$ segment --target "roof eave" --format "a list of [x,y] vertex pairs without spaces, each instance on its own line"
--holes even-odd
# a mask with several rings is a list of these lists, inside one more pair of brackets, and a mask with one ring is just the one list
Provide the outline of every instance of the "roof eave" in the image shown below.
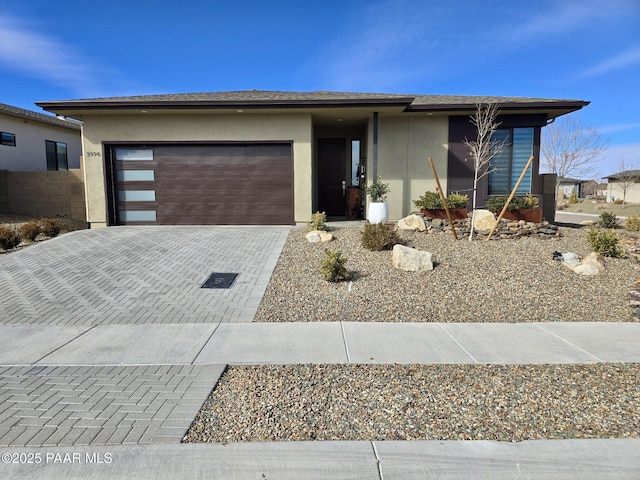
[[402,107],[408,107],[415,97],[402,97],[390,99],[358,99],[301,101],[297,100],[261,101],[150,101],[64,101],[36,102],[36,105],[47,111],[53,112],[61,110],[121,110],[140,109],[144,110],[157,109],[167,110],[190,109],[290,109],[313,108]]
[[[551,101],[549,102],[506,102],[497,104],[500,111],[519,110],[543,110],[547,111],[554,110],[563,110],[576,111],[587,106],[591,102],[585,101]],[[427,112],[431,111],[459,113],[471,111],[475,111],[478,105],[469,103],[470,104],[434,104],[410,105],[407,109],[408,112]]]

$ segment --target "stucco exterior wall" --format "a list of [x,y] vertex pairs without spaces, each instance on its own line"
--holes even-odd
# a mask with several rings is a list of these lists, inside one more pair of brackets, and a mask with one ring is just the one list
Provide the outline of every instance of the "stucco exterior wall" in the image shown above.
[[312,123],[310,114],[290,114],[285,115],[240,113],[232,114],[210,114],[142,113],[138,115],[86,115],[81,118],[85,123],[84,129],[85,167],[86,171],[88,220],[93,227],[106,226],[106,207],[104,157],[104,144],[119,142],[176,142],[191,141],[195,142],[230,141],[293,141],[294,179],[294,222],[308,222],[312,206]]
[[[412,202],[428,190],[435,191],[436,185],[435,179],[428,161],[429,156],[433,159],[442,188],[447,191],[448,121],[448,117],[436,117],[413,115],[380,117],[378,132],[378,174],[384,183],[388,183],[390,188],[388,199],[390,220],[397,220],[417,210]],[[368,162],[367,185],[373,182],[372,156],[370,153]],[[372,152],[373,121],[370,125],[368,152]]]
[[[609,180],[608,184],[607,195],[607,202],[613,202],[616,200],[623,200],[624,192],[622,183]],[[625,198],[625,201],[629,203],[640,203],[640,183],[635,183],[628,186]]]
[[81,145],[81,135],[79,130],[75,130],[10,115],[0,113],[0,131],[16,134],[16,146],[0,145],[0,170],[19,171],[47,171],[45,140],[67,143],[68,169],[80,169]]

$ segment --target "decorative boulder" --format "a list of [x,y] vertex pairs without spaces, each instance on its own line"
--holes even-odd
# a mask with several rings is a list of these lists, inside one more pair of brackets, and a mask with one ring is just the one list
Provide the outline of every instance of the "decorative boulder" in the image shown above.
[[474,211],[473,218],[474,225],[473,225],[476,230],[491,230],[495,224],[496,217],[494,215],[491,211],[479,209]]
[[581,264],[577,266],[576,266],[574,270],[575,273],[588,276],[598,275],[601,271],[596,266],[588,264]]
[[420,272],[433,270],[432,254],[429,252],[423,251],[397,244],[393,248],[392,257],[393,265],[394,267],[402,270]]
[[591,265],[597,268],[600,272],[604,271],[605,267],[604,258],[595,252],[590,252],[582,261],[582,265]]
[[334,238],[332,234],[325,231],[318,230],[314,230],[307,233],[306,236],[307,240],[311,243],[325,243],[330,241]]
[[414,230],[424,231],[426,228],[424,220],[420,215],[412,214],[398,221],[398,227],[402,230],[409,230],[416,231]]
[[563,265],[564,265],[571,270],[575,270],[576,267],[581,263],[579,258],[578,255],[572,252],[565,252],[567,253],[562,253],[562,261]]

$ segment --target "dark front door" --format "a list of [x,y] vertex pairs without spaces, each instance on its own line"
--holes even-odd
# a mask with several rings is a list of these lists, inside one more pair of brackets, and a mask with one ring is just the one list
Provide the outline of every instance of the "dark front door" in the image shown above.
[[346,167],[345,163],[346,159],[346,139],[342,138],[329,138],[325,139],[318,139],[318,147],[317,151],[318,163],[318,210],[326,212],[327,216],[345,216],[345,202],[343,194],[343,182],[346,181],[345,174]]

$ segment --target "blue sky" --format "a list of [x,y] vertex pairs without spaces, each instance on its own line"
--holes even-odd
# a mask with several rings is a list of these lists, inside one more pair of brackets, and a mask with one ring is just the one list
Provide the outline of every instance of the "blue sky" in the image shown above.
[[361,92],[491,95],[578,99],[592,101],[582,112],[583,123],[596,127],[609,138],[609,148],[599,167],[600,175],[612,174],[619,159],[640,163],[640,0],[454,0],[350,0],[314,2],[286,0],[185,0],[181,2],[139,0],[98,2],[83,0],[0,0],[0,102],[38,111],[35,101],[130,95],[256,89],[305,91],[326,90]]

